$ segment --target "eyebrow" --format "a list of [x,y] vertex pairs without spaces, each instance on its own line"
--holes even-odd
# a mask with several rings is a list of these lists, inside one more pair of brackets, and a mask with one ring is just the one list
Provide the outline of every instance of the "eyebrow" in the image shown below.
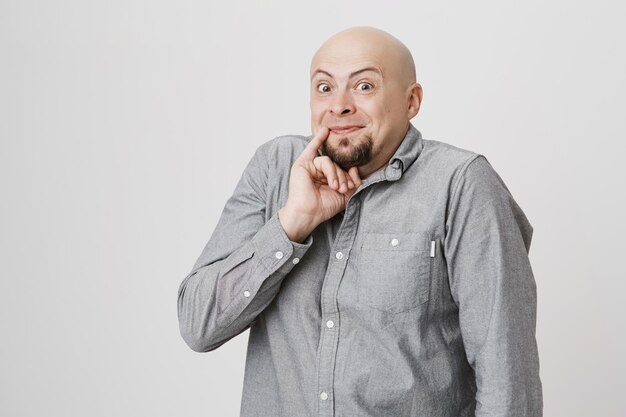
[[[367,67],[353,72],[349,75],[349,79],[363,72],[370,71],[375,72],[379,74],[381,78],[383,77],[382,73],[378,68],[374,67]],[[312,80],[318,73],[322,73],[325,74],[331,78],[334,78],[333,75],[326,71],[321,69],[317,69],[313,74],[311,78]]]

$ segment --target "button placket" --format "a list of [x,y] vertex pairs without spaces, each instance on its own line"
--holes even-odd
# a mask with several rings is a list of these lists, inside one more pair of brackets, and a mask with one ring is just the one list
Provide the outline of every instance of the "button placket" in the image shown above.
[[319,396],[318,405],[318,415],[328,416],[333,415],[333,372],[335,364],[339,334],[340,316],[337,303],[337,294],[354,242],[360,209],[360,199],[354,199],[354,194],[348,203],[339,228],[336,233],[329,257],[329,263],[324,281],[322,286],[320,304],[322,316],[326,321],[321,322],[322,333],[319,342],[319,350],[317,384]]

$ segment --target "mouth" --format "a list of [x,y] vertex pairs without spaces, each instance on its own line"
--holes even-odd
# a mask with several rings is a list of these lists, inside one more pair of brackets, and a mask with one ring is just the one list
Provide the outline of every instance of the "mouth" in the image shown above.
[[362,128],[362,126],[337,126],[335,127],[329,127],[330,131],[336,134],[343,134],[350,133],[357,130]]

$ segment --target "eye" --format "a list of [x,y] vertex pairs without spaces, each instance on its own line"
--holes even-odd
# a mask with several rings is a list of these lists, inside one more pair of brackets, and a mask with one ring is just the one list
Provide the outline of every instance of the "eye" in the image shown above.
[[368,91],[372,89],[374,87],[368,82],[359,82],[361,83],[357,84],[357,90],[362,91]]
[[323,93],[329,92],[330,90],[330,86],[326,83],[319,83],[317,87],[318,92]]

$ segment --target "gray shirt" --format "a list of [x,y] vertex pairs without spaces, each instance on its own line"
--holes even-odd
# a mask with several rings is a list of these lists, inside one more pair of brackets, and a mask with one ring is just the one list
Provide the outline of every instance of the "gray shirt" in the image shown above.
[[485,156],[435,140],[426,140],[411,123],[405,137],[388,164],[368,177],[351,197],[344,212],[321,224],[301,243],[290,241],[277,218],[277,211],[287,202],[290,167],[313,136],[285,135],[260,144],[245,169],[210,238],[188,276],[179,284],[178,315],[181,336],[193,351],[208,353],[250,327],[241,409],[242,417],[381,416],[459,417],[468,416],[542,416],[543,403],[536,338],[536,286],[528,256],[533,227]]

